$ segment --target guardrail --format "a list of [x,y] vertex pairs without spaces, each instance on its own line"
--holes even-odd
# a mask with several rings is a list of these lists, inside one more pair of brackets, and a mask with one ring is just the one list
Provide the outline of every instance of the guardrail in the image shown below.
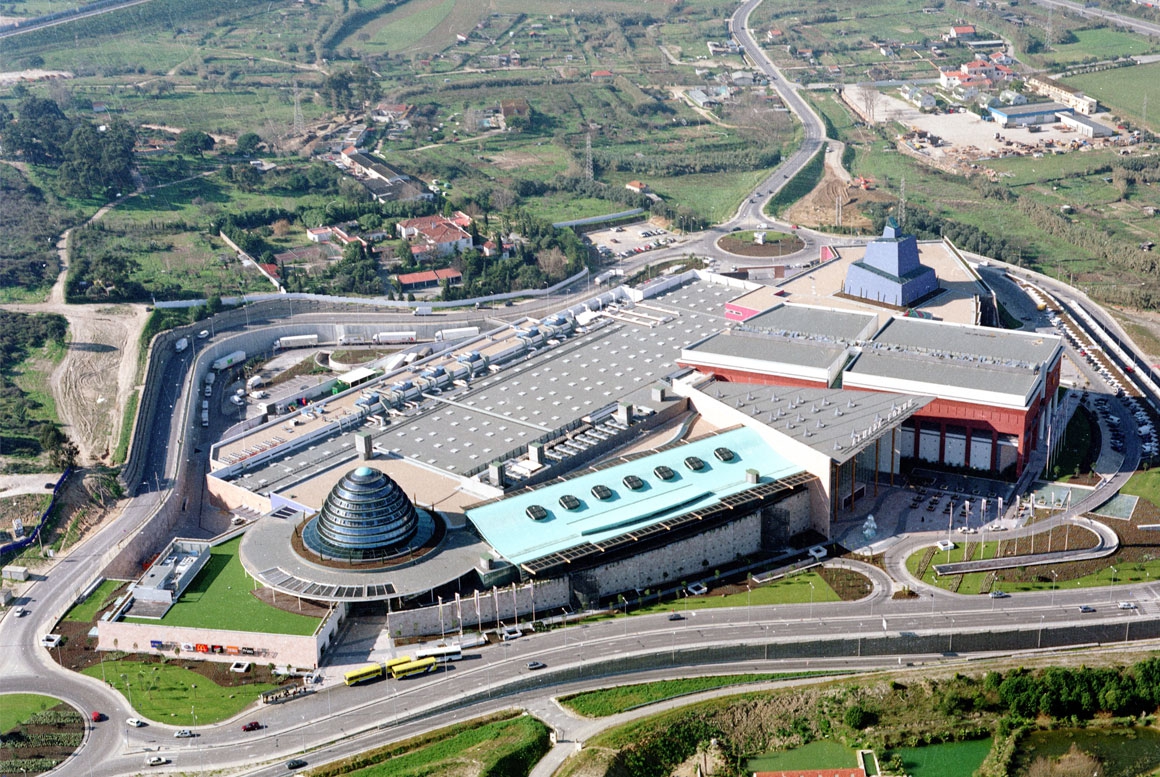
[[41,514],[37,525],[28,536],[0,547],[0,558],[10,553],[18,553],[22,551],[33,543],[38,541],[42,528],[55,505],[59,493],[73,469],[67,468],[54,486],[50,503]]

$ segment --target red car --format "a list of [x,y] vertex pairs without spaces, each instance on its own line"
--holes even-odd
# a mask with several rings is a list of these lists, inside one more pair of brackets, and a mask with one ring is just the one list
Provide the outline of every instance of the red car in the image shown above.
[[242,728],[243,731],[248,732],[255,731],[261,729],[261,724],[256,721],[252,721],[243,725]]
[[105,716],[100,712],[94,710],[91,714],[91,721],[95,723],[95,722],[99,722],[103,720]]

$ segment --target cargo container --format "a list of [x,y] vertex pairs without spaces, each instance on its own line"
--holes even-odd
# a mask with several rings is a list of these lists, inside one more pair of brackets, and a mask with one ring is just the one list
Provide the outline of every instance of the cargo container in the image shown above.
[[236,351],[214,361],[211,367],[216,371],[220,371],[244,362],[247,354],[243,351]]
[[278,339],[275,343],[275,349],[279,350],[293,348],[298,348],[316,346],[318,343],[318,335],[314,334],[310,335],[303,335],[283,337]]

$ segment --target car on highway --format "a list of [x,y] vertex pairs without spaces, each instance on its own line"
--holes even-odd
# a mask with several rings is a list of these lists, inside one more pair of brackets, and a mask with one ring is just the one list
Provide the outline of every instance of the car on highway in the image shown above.
[[530,670],[537,670],[541,669],[546,668],[546,664],[539,661],[531,661],[527,663],[527,668]]
[[1082,605],[1078,607],[1080,613],[1091,613],[1096,612],[1096,608],[1092,606],[1088,605]]
[[105,716],[101,712],[97,711],[93,711],[90,716],[93,723],[103,721]]
[[1122,601],[1118,603],[1118,608],[1122,610],[1133,610],[1137,609],[1137,604],[1133,602],[1127,601]]
[[146,725],[146,723],[140,719],[131,717],[126,720],[126,725],[133,727],[142,727]]
[[209,330],[204,330],[199,331],[197,335],[197,339],[204,339],[209,337]]
[[191,738],[195,736],[195,735],[191,730],[187,729],[180,729],[174,732],[174,738]]
[[245,723],[242,727],[242,731],[246,732],[250,732],[260,730],[262,726],[258,721],[250,721],[252,722]]
[[147,758],[145,761],[145,766],[156,766],[168,764],[170,761],[166,757],[155,755]]
[[989,593],[990,598],[995,599],[1008,598],[1010,595],[1000,590],[994,590]]
[[307,766],[307,762],[302,759],[296,758],[290,760],[286,762],[286,767],[289,769],[295,769],[302,768]]
[[672,612],[668,617],[668,621],[681,621],[686,618],[680,613],[676,612]]
[[16,607],[13,611],[13,615],[16,617],[23,617],[28,614],[28,610],[23,607]]

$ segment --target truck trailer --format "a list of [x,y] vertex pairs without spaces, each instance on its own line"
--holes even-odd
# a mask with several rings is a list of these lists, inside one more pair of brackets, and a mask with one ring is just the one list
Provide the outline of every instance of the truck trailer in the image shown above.
[[318,335],[315,334],[311,335],[303,335],[283,337],[278,339],[275,343],[275,349],[280,350],[292,348],[298,348],[316,346],[318,343]]
[[212,369],[216,371],[220,371],[244,362],[246,358],[246,352],[238,350],[216,360],[212,364]]

